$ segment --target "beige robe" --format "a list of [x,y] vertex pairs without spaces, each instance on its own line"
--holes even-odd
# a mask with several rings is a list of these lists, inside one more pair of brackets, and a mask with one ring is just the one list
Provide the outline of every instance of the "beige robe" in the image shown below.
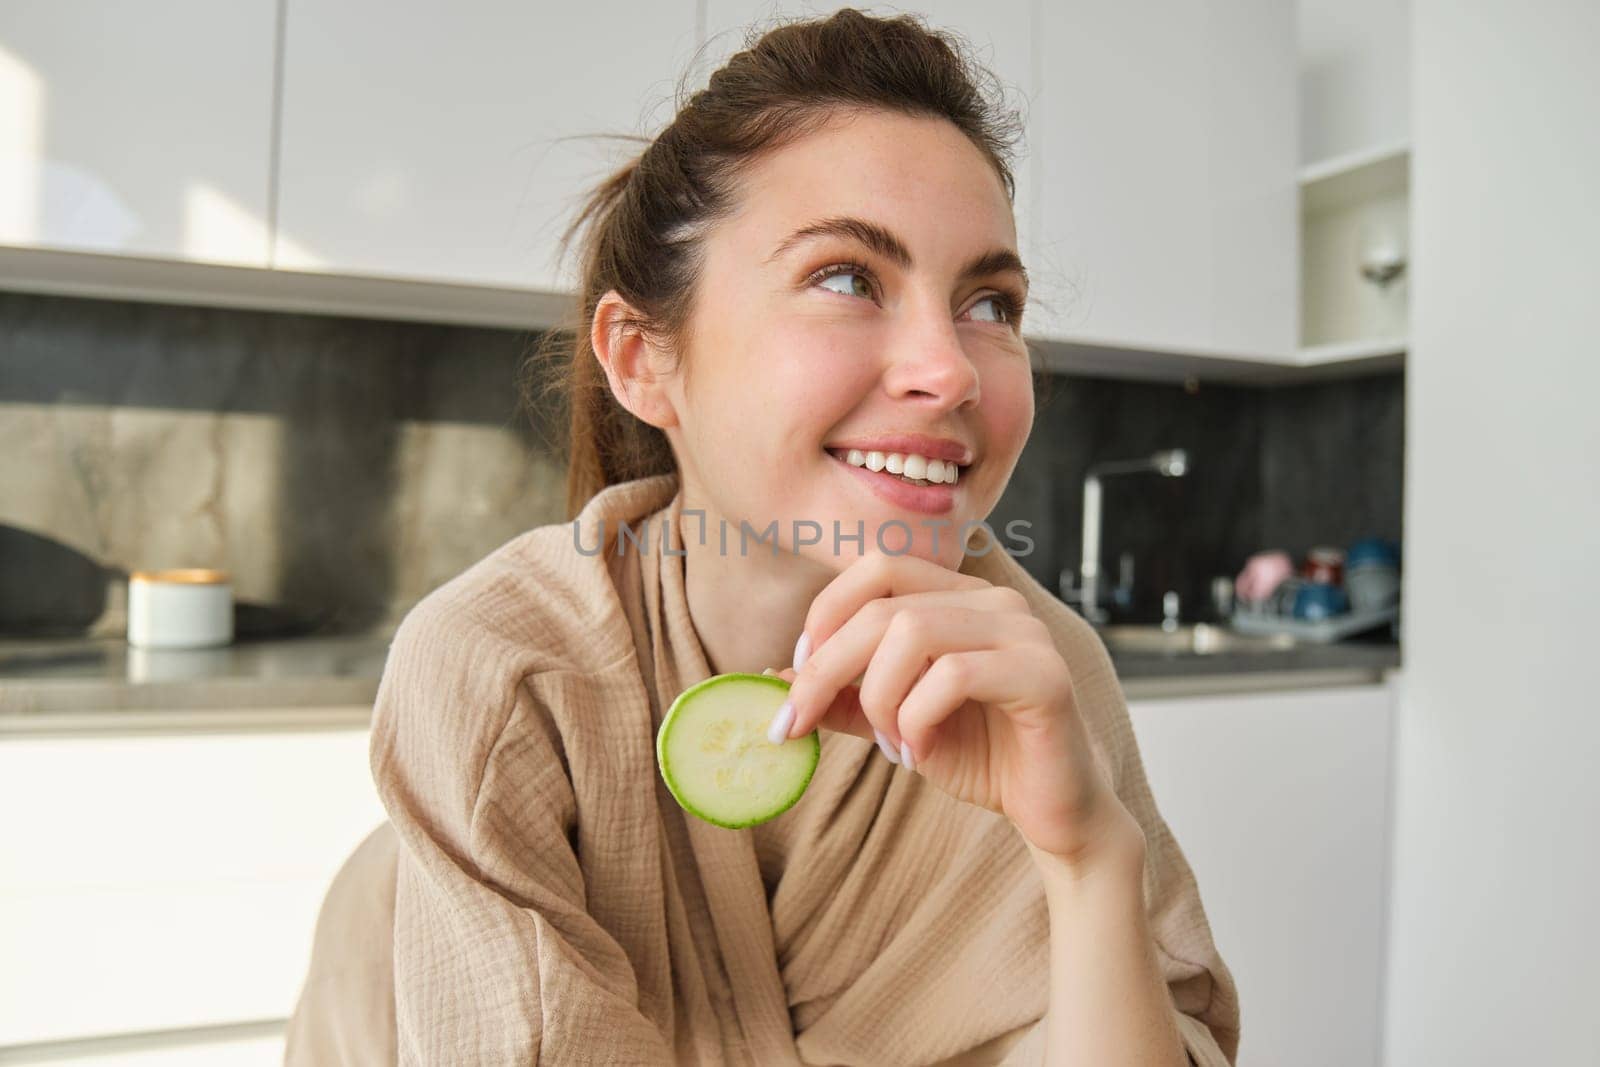
[[[823,731],[821,759],[805,795],[779,818],[734,832],[686,814],[658,773],[653,740],[671,698],[711,673],[687,610],[682,557],[660,552],[663,517],[676,530],[681,503],[674,474],[607,487],[570,523],[538,527],[514,538],[426,597],[406,616],[393,641],[374,707],[370,766],[388,817],[337,875],[316,927],[311,968],[289,1028],[287,1064],[867,1064],[1041,1064],[1049,981],[1049,924],[1041,879],[1020,835],[1005,817],[956,800],[853,735]],[[965,558],[961,570],[1020,589],[1054,634],[1097,751],[1148,840],[1144,891],[1153,937],[1190,1059],[1204,1067],[1232,1064],[1240,1035],[1235,984],[1214,945],[1191,870],[1151,798],[1120,686],[1098,636],[1001,549]],[[648,551],[613,549],[621,521],[637,531],[648,516]],[[699,529],[687,516],[672,548]]]

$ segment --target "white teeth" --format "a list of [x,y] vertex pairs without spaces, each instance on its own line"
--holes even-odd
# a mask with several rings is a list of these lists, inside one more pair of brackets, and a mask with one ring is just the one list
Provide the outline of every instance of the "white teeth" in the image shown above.
[[864,452],[858,449],[849,449],[843,456],[844,460],[851,465],[899,475],[908,480],[924,480],[930,484],[956,484],[960,468],[955,462],[932,459],[916,454],[873,451]]

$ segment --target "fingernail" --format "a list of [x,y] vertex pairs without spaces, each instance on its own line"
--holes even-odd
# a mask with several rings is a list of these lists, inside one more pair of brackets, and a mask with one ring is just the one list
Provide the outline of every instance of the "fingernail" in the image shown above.
[[785,742],[789,731],[793,724],[795,715],[794,709],[790,700],[785,700],[776,712],[768,731],[768,738],[772,744],[779,745]]
[[793,661],[793,667],[798,673],[811,650],[810,637],[803,630],[795,646]]
[[908,743],[903,741],[900,748],[903,764],[908,770],[915,771],[916,767],[912,751]]
[[890,762],[898,765],[901,761],[898,755],[886,737],[881,731],[874,729],[874,733],[881,751]]
[[776,676],[779,672],[775,669],[771,667],[763,669],[763,675],[772,676]]

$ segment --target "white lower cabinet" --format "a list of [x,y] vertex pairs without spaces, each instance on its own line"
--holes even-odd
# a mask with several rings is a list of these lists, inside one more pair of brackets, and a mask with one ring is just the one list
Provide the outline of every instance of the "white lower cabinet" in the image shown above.
[[[365,728],[214,733],[0,738],[0,810],[7,812],[0,865],[0,1062],[253,1065],[281,1060],[281,1021],[291,1012],[307,967],[317,911],[335,872],[362,838],[385,817],[371,780]],[[1242,1033],[1239,1067],[1378,1064],[1390,818],[1392,693],[1374,685],[1293,692],[1133,701],[1130,709],[1147,775],[1159,807],[1196,874],[1216,941],[1240,988]],[[94,1038],[139,1034],[104,1044]]]
[[[161,1062],[256,1063],[283,1039],[270,1024],[290,1014],[307,968],[317,911],[333,876],[359,841],[386,817],[371,780],[366,728],[0,738],[0,807],[7,815],[0,871],[0,1060],[24,1063],[28,1044],[220,1026],[216,1032],[166,1036]],[[85,1045],[82,1063],[141,1062],[137,1041],[111,1060]],[[61,1062],[68,1049],[53,1048],[49,1061]]]
[[1238,984],[1241,1010],[1240,1067],[1370,1067],[1380,1062],[1382,975],[1385,955],[1394,695],[1386,685],[1316,690],[1131,702],[1130,710],[1146,770],[1157,804],[1196,875],[1215,941]]
[[48,1045],[13,1051],[0,1050],[0,1064],[48,1064],[52,1067],[283,1067],[286,1044],[282,1026],[277,1026],[274,1033],[243,1037],[214,1035],[206,1032],[189,1032],[179,1035],[137,1035],[125,1039],[89,1041],[77,1046]]

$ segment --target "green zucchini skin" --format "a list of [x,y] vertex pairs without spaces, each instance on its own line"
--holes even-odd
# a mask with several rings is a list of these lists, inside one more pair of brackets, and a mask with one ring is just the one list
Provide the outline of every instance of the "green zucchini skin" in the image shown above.
[[[672,795],[686,812],[704,821],[723,828],[737,830],[760,824],[780,815],[796,803],[808,787],[820,758],[820,738],[815,730],[804,737],[786,740],[781,747],[800,746],[799,752],[783,761],[784,766],[767,768],[792,776],[793,781],[784,783],[783,791],[770,804],[751,811],[746,815],[707,811],[705,799],[697,801],[693,795],[695,789],[708,790],[716,788],[703,781],[684,780],[684,775],[693,773],[693,768],[673,768],[669,742],[686,740],[675,734],[676,730],[697,728],[698,724],[689,721],[702,701],[716,690],[732,683],[772,688],[773,700],[758,702],[756,713],[747,717],[742,725],[747,737],[751,728],[760,732],[762,744],[777,751],[763,736],[772,713],[790,688],[789,681],[770,675],[734,672],[710,677],[679,694],[664,717],[656,738],[656,752],[659,772]],[[717,714],[700,706],[701,713]],[[699,737],[688,737],[687,741],[692,744]]]

